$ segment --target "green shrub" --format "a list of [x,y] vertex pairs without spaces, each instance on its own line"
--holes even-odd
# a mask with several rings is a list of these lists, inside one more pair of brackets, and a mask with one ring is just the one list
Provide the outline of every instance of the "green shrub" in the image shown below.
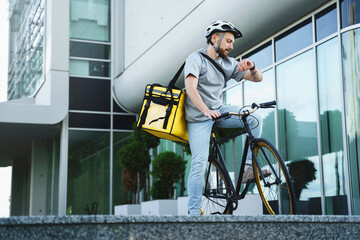
[[[186,165],[186,161],[178,155],[173,152],[168,151],[160,153],[152,162],[153,169],[151,173],[156,180],[152,186],[151,193],[154,199],[159,199],[159,197],[164,198],[172,198],[174,193],[174,184],[180,180],[184,176],[185,172]],[[167,197],[164,196],[167,195]]]

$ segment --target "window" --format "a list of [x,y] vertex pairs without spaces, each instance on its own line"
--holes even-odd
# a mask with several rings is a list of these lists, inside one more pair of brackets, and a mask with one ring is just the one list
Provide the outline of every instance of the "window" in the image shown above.
[[336,4],[333,4],[333,5],[327,8],[319,13],[315,15],[316,23],[316,40],[318,41],[336,32],[337,30],[337,17]]
[[272,60],[272,46],[271,42],[268,42],[248,54],[244,55],[243,58],[247,58],[255,62],[257,67],[260,69],[262,69],[271,65],[273,61]]
[[73,57],[91,58],[98,59],[104,59],[109,60],[110,58],[110,45],[99,44],[89,43],[84,42],[70,41],[70,56]]
[[341,27],[344,28],[355,24],[360,23],[360,0],[342,0],[340,1],[341,3]]
[[68,171],[67,204],[67,215],[102,214],[109,214],[110,210],[109,204],[110,192],[109,194],[110,186],[110,135],[108,132],[90,131],[80,131],[70,130],[69,135]]
[[277,82],[278,104],[279,150],[288,168],[290,175],[294,182],[295,193],[296,197],[299,201],[298,206],[298,214],[321,214],[321,201],[319,159],[317,144],[317,122],[316,89],[316,79],[313,73],[315,72],[314,52],[309,50],[277,66],[276,70]]
[[360,128],[359,124],[360,120],[360,97],[359,92],[360,86],[359,82],[360,76],[359,66],[360,58],[360,51],[358,46],[360,46],[360,30],[357,29],[345,32],[342,36],[342,51],[343,73],[344,95],[345,104],[346,126],[346,131],[348,146],[348,152],[351,188],[352,194],[352,202],[353,214],[360,214],[360,171],[359,167],[360,145]]
[[324,180],[325,208],[326,214],[348,214],[347,205],[347,195],[345,191],[345,168],[343,146],[342,130],[341,83],[339,61],[338,46],[339,42],[337,37],[317,46],[318,85],[319,87],[319,101],[320,119],[323,172]]
[[86,128],[105,129],[110,129],[110,114],[92,114],[78,113],[70,112],[69,115],[69,127],[72,128]]
[[69,88],[70,93],[69,108],[72,110],[80,110],[97,111],[110,112],[110,104],[111,98],[110,81],[108,80],[95,79],[83,78],[79,78],[71,77],[70,80],[70,90]]
[[70,65],[69,69],[70,75],[77,76],[89,76],[106,77],[110,77],[110,62],[92,61],[86,61],[82,60],[70,59]]
[[312,23],[310,18],[300,24],[275,38],[275,50],[276,62],[304,48],[312,44]]
[[91,1],[85,0],[71,0],[70,5],[70,37],[76,39],[82,39],[99,41],[110,42],[110,4],[109,0],[95,0]]

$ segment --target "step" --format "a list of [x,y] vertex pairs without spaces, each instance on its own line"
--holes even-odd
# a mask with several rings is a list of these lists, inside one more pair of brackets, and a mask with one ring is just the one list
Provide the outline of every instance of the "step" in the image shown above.
[[91,215],[82,216],[46,216],[20,217],[0,218],[0,239],[115,239],[207,239],[253,239],[257,238],[276,239],[358,239],[360,231],[360,216],[247,216],[225,216],[221,215],[213,216],[137,216]]

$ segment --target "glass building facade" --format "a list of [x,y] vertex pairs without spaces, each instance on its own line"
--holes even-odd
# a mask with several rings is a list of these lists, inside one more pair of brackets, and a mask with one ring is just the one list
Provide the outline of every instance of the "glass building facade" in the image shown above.
[[[230,88],[226,91],[227,104],[243,104],[247,105],[253,102],[277,101],[277,111],[265,110],[262,114],[264,122],[262,136],[268,139],[277,146],[286,163],[294,184],[298,205],[298,214],[351,214],[356,215],[360,214],[359,191],[359,136],[360,82],[359,69],[360,65],[359,28],[360,1],[350,0],[334,1],[324,6],[285,29],[278,34],[239,56],[241,58],[250,58],[261,68],[264,74],[264,79],[262,83],[243,82]],[[237,146],[235,151],[241,155],[241,147]],[[237,141],[243,143],[241,137]],[[233,148],[229,145],[224,148]]]
[[45,0],[36,0],[34,1],[9,1],[9,18],[11,21],[12,30],[9,37],[10,40],[8,84],[8,88],[7,95],[9,100],[31,97],[36,93],[44,81],[43,60],[44,25],[45,11],[44,12]]
[[[360,56],[357,17],[360,7],[360,1],[332,1],[239,56],[253,60],[263,72],[264,78],[262,83],[245,82],[228,86],[225,92],[226,104],[249,105],[254,102],[277,101],[277,109],[266,109],[259,112],[264,121],[262,137],[268,139],[280,150],[294,182],[299,214],[360,214],[359,146],[359,67]],[[121,189],[120,173],[122,168],[116,153],[130,135],[130,126],[134,116],[127,116],[112,100],[111,85],[111,41],[109,0],[87,1],[71,0],[70,79],[69,150],[68,214],[81,214],[95,203],[98,213],[109,213],[114,205],[125,203],[129,195]],[[230,172],[238,173],[244,140],[242,135],[222,146]],[[180,188],[185,185],[190,167],[191,157],[183,152],[180,145],[162,139],[160,146],[152,151],[154,156],[158,153],[170,150],[184,156],[188,163],[184,183],[178,183],[176,187],[176,196],[180,196]],[[251,187],[249,192],[256,193],[256,187]],[[120,119],[128,119],[124,127]],[[93,7],[102,11],[92,11]],[[86,87],[86,94],[81,92]]]
[[68,137],[68,173],[67,196],[67,214],[111,214],[113,206],[129,202],[129,195],[123,191],[120,174],[122,169],[117,152],[131,134],[131,127],[137,116],[123,112],[113,100],[111,87],[113,81],[111,68],[112,62],[111,17],[111,0],[103,0],[89,1],[85,0],[70,0],[70,35],[69,94]]
[[[298,206],[298,214],[351,215],[360,215],[360,25],[360,0],[333,0],[236,57],[249,58],[263,71],[264,79],[261,83],[248,82],[229,83],[224,93],[227,104],[245,105],[276,100],[277,108],[258,111],[263,119],[263,136],[278,148],[288,168],[294,183]],[[67,193],[66,214],[113,214],[114,206],[131,202],[132,194],[123,189],[121,178],[122,168],[118,152],[132,134],[131,128],[136,119],[135,115],[127,113],[115,103],[113,91],[115,66],[122,66],[124,59],[115,59],[114,45],[120,41],[114,37],[114,14],[120,13],[113,9],[114,0],[70,0],[69,79],[69,112],[63,123],[67,137]],[[43,65],[44,26],[45,18],[44,10],[45,0],[23,1],[10,1],[10,16],[12,29],[10,41],[8,100],[34,96],[44,81]],[[226,162],[234,180],[240,166],[244,136],[240,136],[222,146]],[[176,197],[188,193],[181,190],[186,185],[192,158],[184,152],[180,145],[162,139],[160,145],[151,151],[154,156],[163,151],[173,151],[183,156],[187,162],[185,178],[176,185]],[[61,137],[59,132],[53,139],[54,154],[58,165]],[[249,191],[256,194],[256,187],[252,186]]]

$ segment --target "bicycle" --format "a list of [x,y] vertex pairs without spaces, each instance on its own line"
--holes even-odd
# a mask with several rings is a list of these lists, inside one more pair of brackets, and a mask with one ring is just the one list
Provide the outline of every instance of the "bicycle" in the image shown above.
[[[211,146],[210,153],[205,175],[205,185],[202,198],[201,209],[203,215],[218,214],[231,214],[238,208],[238,201],[244,198],[251,184],[256,183],[258,191],[263,203],[269,214],[296,214],[295,194],[292,182],[286,167],[279,153],[273,145],[265,139],[254,137],[248,124],[247,119],[253,113],[261,108],[274,108],[277,102],[273,101],[259,104],[253,103],[251,107],[251,111],[247,110],[237,113],[224,113],[219,117],[213,120],[224,118],[230,118],[232,115],[237,116],[243,121],[244,125],[239,131],[220,139],[216,138],[214,133],[211,134]],[[236,187],[232,182],[219,146],[226,141],[242,134],[247,134],[245,142],[240,170],[237,180]],[[254,179],[248,181],[240,194],[246,158],[249,146],[252,152],[252,163]]]

